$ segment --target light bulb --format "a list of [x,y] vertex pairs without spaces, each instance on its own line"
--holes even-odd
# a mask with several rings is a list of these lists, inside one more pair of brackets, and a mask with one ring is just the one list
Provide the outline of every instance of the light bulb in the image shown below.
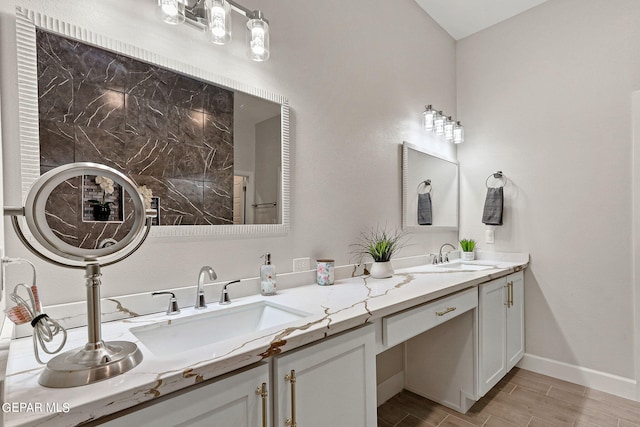
[[454,125],[453,134],[453,142],[457,144],[464,142],[464,128],[459,121]]
[[453,134],[454,126],[454,121],[453,121],[451,116],[450,116],[445,120],[443,130],[445,139],[449,141],[453,140],[454,136]]
[[433,131],[434,127],[434,119],[437,112],[433,109],[431,105],[428,105],[423,113],[423,125],[425,130],[429,131]]
[[262,18],[262,13],[258,11],[254,11],[247,23],[247,36],[249,48],[249,57],[255,61],[266,61],[269,57],[269,28],[268,21]]
[[223,45],[231,40],[231,10],[228,2],[224,0],[208,0],[205,6],[206,10],[207,24],[207,28],[211,42],[216,44]]
[[159,17],[166,23],[174,25],[180,24],[185,21],[185,5],[183,0],[158,0],[158,6],[159,4],[158,13]]
[[438,111],[435,116],[434,119],[434,130],[437,135],[443,135],[444,133],[444,123],[446,118],[442,113],[442,111]]

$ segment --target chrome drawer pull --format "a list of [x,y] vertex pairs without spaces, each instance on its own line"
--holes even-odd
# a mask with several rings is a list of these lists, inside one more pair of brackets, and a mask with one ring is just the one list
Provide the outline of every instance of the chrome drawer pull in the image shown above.
[[440,312],[436,312],[436,315],[439,316],[443,316],[451,312],[456,310],[456,307],[449,307],[444,311]]

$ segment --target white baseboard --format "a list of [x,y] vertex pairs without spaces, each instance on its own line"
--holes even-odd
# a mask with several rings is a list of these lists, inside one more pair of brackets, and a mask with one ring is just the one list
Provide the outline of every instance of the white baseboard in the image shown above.
[[390,378],[377,385],[377,406],[379,406],[400,392],[404,389],[405,381],[404,371],[401,371]]
[[636,392],[636,380],[615,375],[608,373],[574,365],[542,357],[529,354],[525,354],[517,366],[521,368],[552,377],[622,397],[633,400],[638,400]]

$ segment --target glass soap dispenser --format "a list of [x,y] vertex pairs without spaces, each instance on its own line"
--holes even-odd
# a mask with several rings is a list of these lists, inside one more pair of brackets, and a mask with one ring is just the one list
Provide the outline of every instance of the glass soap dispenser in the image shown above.
[[271,253],[266,253],[262,257],[265,259],[265,263],[261,266],[260,270],[260,274],[261,294],[265,296],[275,295],[277,293],[276,282],[276,270],[275,265],[271,264]]

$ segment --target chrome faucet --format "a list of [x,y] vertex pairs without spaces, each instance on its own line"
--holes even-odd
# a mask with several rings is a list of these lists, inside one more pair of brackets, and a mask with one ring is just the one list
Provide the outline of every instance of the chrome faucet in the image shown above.
[[168,308],[166,312],[167,315],[172,315],[179,314],[180,312],[180,308],[179,308],[177,300],[174,293],[172,292],[167,291],[164,291],[160,292],[154,292],[151,294],[152,296],[161,295],[171,295]]
[[223,305],[230,304],[231,302],[228,292],[227,287],[232,284],[240,282],[240,280],[234,280],[224,285],[222,290],[221,295],[219,302],[219,304]]
[[199,272],[198,281],[196,299],[195,308],[198,309],[206,308],[207,306],[205,300],[204,288],[204,284],[205,274],[208,274],[210,280],[217,280],[217,275],[213,269],[209,266],[203,266]]
[[440,248],[438,256],[436,258],[436,262],[434,263],[440,263],[449,261],[448,256],[449,251],[445,253],[444,258],[442,253],[443,249],[447,246],[450,246],[453,250],[457,250],[455,246],[449,243],[444,243]]

